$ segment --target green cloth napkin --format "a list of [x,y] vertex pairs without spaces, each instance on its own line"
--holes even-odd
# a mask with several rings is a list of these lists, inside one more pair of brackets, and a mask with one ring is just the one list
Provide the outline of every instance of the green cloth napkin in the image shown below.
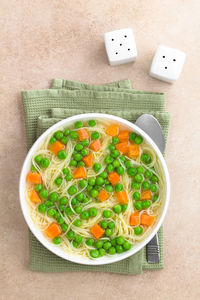
[[[150,113],[154,115],[161,124],[164,130],[166,141],[169,127],[169,114],[164,111],[165,99],[163,94],[132,90],[130,80],[124,80],[105,85],[91,85],[67,80],[55,79],[52,85],[52,89],[37,91],[23,91],[22,95],[25,117],[27,140],[28,150],[37,137],[41,134],[48,128],[57,122],[65,118],[78,114],[88,112],[92,112],[111,113],[133,122],[143,113]],[[141,273],[143,269],[162,269],[164,265],[163,258],[163,231],[161,227],[158,233],[159,238],[161,259],[159,264],[148,264],[146,260],[146,248],[145,248],[128,258],[119,262],[107,265],[99,266],[87,266],[74,263],[61,259],[43,247],[37,239],[29,231],[30,259],[29,266],[31,270],[50,272],[73,271],[95,271],[112,272],[126,274],[137,274]]]

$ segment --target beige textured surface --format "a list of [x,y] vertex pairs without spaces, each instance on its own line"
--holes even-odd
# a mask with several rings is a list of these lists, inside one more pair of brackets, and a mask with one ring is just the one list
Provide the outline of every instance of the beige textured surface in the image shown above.
[[[1,198],[0,220],[1,224],[0,267],[0,299],[86,299],[91,300],[142,299],[188,299],[193,300],[200,299],[199,281],[200,277],[199,251],[200,223],[199,215],[200,203],[199,193],[200,171],[199,139],[200,101],[200,58],[199,54],[200,44],[200,0],[150,0],[103,0],[99,1],[53,0],[0,0],[0,98],[1,104],[0,117],[1,127],[0,162],[1,178],[0,182]],[[171,203],[165,222],[165,269],[161,271],[147,272],[135,277],[112,274],[86,273],[72,273],[48,274],[28,271],[28,237],[26,224],[21,214],[18,197],[18,180],[21,166],[26,155],[25,134],[20,95],[22,89],[40,89],[47,88],[54,77],[84,81],[98,84],[126,78],[130,78],[134,87],[140,89],[165,92],[167,100],[167,109],[171,114],[171,123],[167,153],[167,161],[171,175],[172,189]],[[139,55],[136,63],[113,68],[108,65],[103,42],[103,33],[128,26],[134,28]],[[172,85],[150,78],[148,72],[155,49],[160,44],[165,44],[187,52],[187,59],[180,79]]]

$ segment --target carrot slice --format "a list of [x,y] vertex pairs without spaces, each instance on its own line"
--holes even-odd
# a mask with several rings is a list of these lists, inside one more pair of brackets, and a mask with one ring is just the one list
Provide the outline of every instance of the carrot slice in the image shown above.
[[65,145],[60,142],[61,141],[56,141],[55,143],[51,145],[49,149],[55,154],[57,155],[58,152],[64,149],[65,149]]
[[80,141],[81,139],[81,141],[89,138],[89,134],[87,130],[85,129],[80,129],[77,131],[78,135]]
[[82,158],[84,159],[82,159],[85,164],[90,167],[93,165],[93,161],[92,154],[90,154],[84,157]]
[[115,172],[111,172],[113,173],[109,173],[108,177],[108,181],[109,180],[111,184],[116,185],[120,180],[120,176]]
[[109,195],[106,190],[103,190],[99,192],[98,195],[99,200],[102,202],[108,199],[109,197]]
[[32,190],[29,197],[32,202],[35,203],[40,203],[41,201],[41,200],[38,195],[36,191],[34,190]]
[[85,178],[86,176],[86,172],[84,168],[85,167],[78,167],[78,168],[74,170],[73,178],[74,177],[76,179],[81,178]]
[[142,225],[146,225],[149,226],[153,224],[155,218],[156,217],[152,216],[146,214],[142,214],[141,217],[140,221]]
[[120,141],[120,142],[124,142],[129,140],[129,131],[121,131],[118,136],[118,137]]
[[112,125],[110,126],[106,129],[106,133],[111,136],[117,136],[119,132],[119,126],[117,125]]
[[98,239],[104,234],[104,230],[97,224],[95,224],[90,230],[93,235]]
[[152,199],[152,195],[150,190],[145,190],[147,191],[142,191],[141,194],[141,200],[148,200]]
[[123,190],[123,191],[116,192],[116,196],[117,196],[119,202],[123,204],[127,204],[128,202],[128,196],[126,192],[126,191]]
[[102,146],[99,140],[97,140],[93,141],[90,145],[90,147],[93,151],[97,152],[101,147]]
[[36,184],[40,184],[42,180],[41,174],[40,173],[30,172],[28,173],[26,178],[27,182],[30,182]]
[[128,156],[131,158],[137,158],[139,155],[139,146],[135,144],[131,144],[129,147],[128,152]]
[[135,226],[139,225],[139,213],[137,212],[133,213],[130,215],[130,224],[131,226]]
[[129,147],[129,143],[127,142],[121,142],[123,143],[119,143],[115,145],[115,148],[120,152],[124,154],[128,153]]
[[61,228],[57,223],[53,223],[49,225],[45,231],[48,236],[52,239],[56,237],[60,234],[61,234]]

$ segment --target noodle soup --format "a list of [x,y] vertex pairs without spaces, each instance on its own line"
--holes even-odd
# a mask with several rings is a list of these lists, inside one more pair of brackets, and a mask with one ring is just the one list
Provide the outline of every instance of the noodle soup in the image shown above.
[[165,195],[165,188],[163,170],[160,162],[154,150],[140,135],[117,124],[101,119],[78,121],[67,127],[60,128],[46,138],[32,158],[32,164],[26,178],[27,183],[26,194],[26,200],[28,204],[32,221],[50,242],[67,252],[92,259],[96,259],[103,256],[111,256],[126,252],[147,237],[154,227],[160,215]]

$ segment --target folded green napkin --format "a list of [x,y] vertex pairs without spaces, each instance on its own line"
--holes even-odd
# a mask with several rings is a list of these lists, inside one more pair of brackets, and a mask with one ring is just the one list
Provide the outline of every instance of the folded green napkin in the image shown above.
[[[110,113],[121,117],[133,122],[143,113],[150,113],[154,115],[161,124],[164,130],[166,141],[167,137],[169,124],[169,114],[164,111],[165,99],[163,94],[133,90],[129,80],[124,80],[105,85],[91,85],[67,80],[55,79],[53,82],[52,89],[37,91],[23,91],[22,95],[25,117],[27,140],[28,150],[37,137],[41,134],[48,128],[57,122],[63,119],[80,113],[93,112]],[[50,272],[73,271],[95,271],[112,272],[126,274],[137,274],[141,273],[143,269],[162,269],[164,265],[163,260],[163,233],[162,228],[158,232],[160,247],[161,259],[159,264],[148,264],[146,260],[146,249],[144,248],[134,255],[122,261],[108,265],[98,266],[88,266],[77,264],[61,259],[43,247],[37,239],[29,231],[30,258],[30,262],[29,266],[31,270]]]

